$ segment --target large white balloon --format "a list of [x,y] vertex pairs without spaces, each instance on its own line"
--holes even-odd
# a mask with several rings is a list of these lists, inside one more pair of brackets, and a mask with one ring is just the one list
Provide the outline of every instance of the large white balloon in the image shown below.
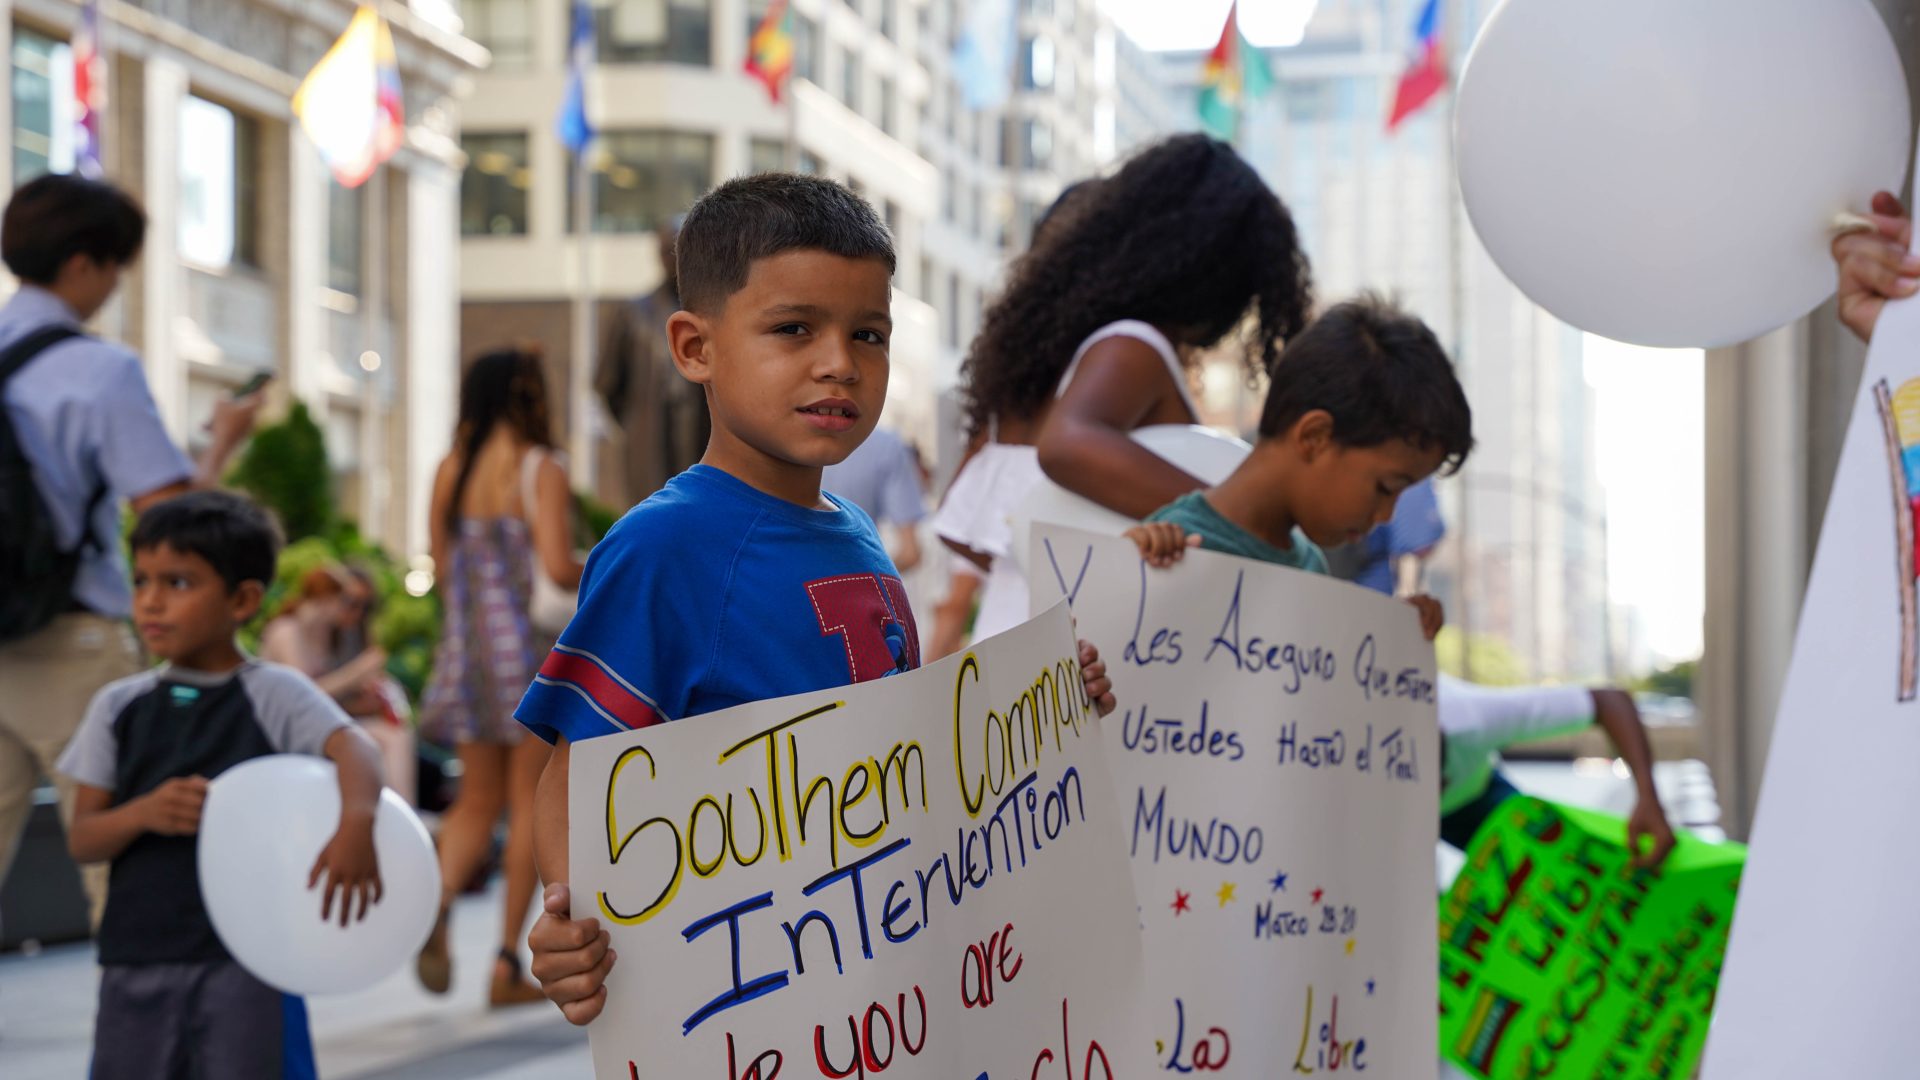
[[198,875],[214,930],[233,957],[259,979],[283,991],[298,994],[347,992],[371,985],[409,961],[424,943],[436,919],[442,886],[431,838],[413,811],[391,790],[383,791],[373,834],[385,896],[363,919],[342,929],[337,920],[321,921],[322,886],[307,889],[310,868],[337,828],[340,807],[337,774],[331,762],[306,755],[273,755],[247,761],[221,774],[209,784],[198,840]]
[[[1135,442],[1211,486],[1223,481],[1244,459],[1251,449],[1245,441],[1196,425],[1154,425],[1133,430],[1131,436]],[[1066,490],[1044,477],[1016,507],[1011,515],[1014,539],[1010,556],[1023,567],[1028,557],[1027,547],[1031,524],[1036,521],[1067,525],[1106,535],[1118,535],[1137,522]]]
[[1900,189],[1912,134],[1906,79],[1887,27],[1868,0],[1507,0],[1487,21],[1465,65],[1458,93],[1456,127],[1460,184],[1473,225],[1499,267],[1535,301],[1576,328],[1648,346],[1716,346],[1747,340],[1804,315],[1836,289],[1827,233],[1837,212],[1862,210],[1873,191]]

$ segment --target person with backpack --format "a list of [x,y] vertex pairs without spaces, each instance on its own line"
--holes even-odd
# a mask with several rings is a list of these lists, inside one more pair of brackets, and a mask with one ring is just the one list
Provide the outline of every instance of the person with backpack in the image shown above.
[[[197,464],[172,443],[156,408],[139,357],[128,348],[89,336],[81,327],[107,303],[142,247],[145,213],[129,195],[110,184],[70,175],[46,175],[19,187],[0,216],[0,258],[21,284],[0,310],[0,530],[0,882],[4,882],[41,776],[50,774],[99,688],[138,671],[144,662],[128,625],[132,598],[119,537],[123,501],[137,513],[192,488],[213,486],[254,424],[259,395],[217,403],[208,429],[209,443]],[[104,874],[82,875],[96,918],[104,897]],[[63,824],[70,824],[74,793],[70,783],[56,776]]]

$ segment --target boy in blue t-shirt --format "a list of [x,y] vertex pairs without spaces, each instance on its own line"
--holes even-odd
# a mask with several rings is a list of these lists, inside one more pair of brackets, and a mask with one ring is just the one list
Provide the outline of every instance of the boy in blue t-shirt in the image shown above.
[[[903,586],[868,516],[853,503],[821,493],[822,468],[842,461],[873,431],[886,397],[893,247],[887,230],[867,203],[833,181],[808,176],[765,174],[728,181],[700,200],[687,215],[675,248],[682,309],[666,322],[671,355],[682,376],[703,387],[713,424],[704,458],[624,516],[593,551],[582,576],[579,609],[515,713],[521,723],[555,744],[535,805],[536,856],[547,887],[543,913],[529,936],[533,973],[571,1021],[587,1024],[605,1005],[604,979],[615,958],[596,920],[568,918],[566,796],[571,742],[754,702],[912,671],[920,662],[918,635]],[[1081,657],[1088,692],[1104,714],[1114,703],[1098,655],[1083,643]]]

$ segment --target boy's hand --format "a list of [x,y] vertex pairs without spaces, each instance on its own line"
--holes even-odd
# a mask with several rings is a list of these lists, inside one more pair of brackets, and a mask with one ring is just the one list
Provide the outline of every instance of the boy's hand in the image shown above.
[[1835,239],[1830,247],[1839,271],[1837,302],[1840,321],[1863,340],[1870,340],[1878,317],[1888,299],[1910,297],[1920,288],[1920,258],[1908,252],[1913,223],[1894,195],[1881,191],[1874,196],[1869,217],[1875,228],[1845,233]]
[[[1654,868],[1664,862],[1677,841],[1658,798],[1651,793],[1643,792],[1628,820],[1628,837],[1635,867]],[[1651,840],[1651,851],[1642,852],[1642,839]]]
[[543,899],[543,912],[527,936],[532,958],[530,969],[548,998],[556,1004],[570,1023],[585,1026],[598,1016],[606,1003],[605,980],[618,955],[610,948],[610,934],[600,929],[597,919],[570,919],[570,889],[564,882],[547,885]]
[[339,895],[339,924],[344,927],[348,925],[355,895],[360,901],[357,914],[352,915],[352,921],[364,920],[369,907],[383,898],[384,890],[380,877],[372,833],[373,822],[370,818],[364,821],[342,821],[333,837],[322,850],[311,871],[308,886],[310,890],[327,874],[323,895],[322,922],[330,920],[336,890]]
[[191,776],[168,779],[143,797],[144,817],[143,823],[147,831],[166,836],[189,836],[197,833],[208,785],[205,777]]
[[1180,525],[1170,522],[1150,522],[1136,525],[1123,534],[1137,545],[1143,560],[1158,568],[1169,567],[1180,560],[1188,548],[1198,547],[1202,541],[1198,534],[1188,535]]
[[1078,642],[1080,653],[1079,657],[1085,690],[1095,707],[1097,717],[1103,717],[1114,710],[1116,703],[1112,690],[1112,684],[1106,673],[1106,666],[1097,649],[1092,643],[1083,639]]
[[1418,613],[1422,632],[1426,640],[1433,641],[1445,622],[1444,609],[1440,601],[1430,595],[1422,594],[1408,598],[1407,602],[1415,608]]

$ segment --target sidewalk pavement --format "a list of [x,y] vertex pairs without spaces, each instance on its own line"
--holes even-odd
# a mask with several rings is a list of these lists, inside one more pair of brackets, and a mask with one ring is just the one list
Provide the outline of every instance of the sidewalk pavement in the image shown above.
[[[585,1032],[568,1025],[557,1010],[543,1003],[491,1011],[485,1002],[501,916],[497,891],[459,901],[453,914],[454,985],[442,998],[427,994],[416,982],[411,964],[364,992],[307,999],[322,1078],[329,1080],[553,1080],[592,1076]],[[75,1080],[85,1076],[90,1058],[98,973],[90,944],[50,948],[32,956],[10,954],[0,958],[0,1076],[10,1080]]]

